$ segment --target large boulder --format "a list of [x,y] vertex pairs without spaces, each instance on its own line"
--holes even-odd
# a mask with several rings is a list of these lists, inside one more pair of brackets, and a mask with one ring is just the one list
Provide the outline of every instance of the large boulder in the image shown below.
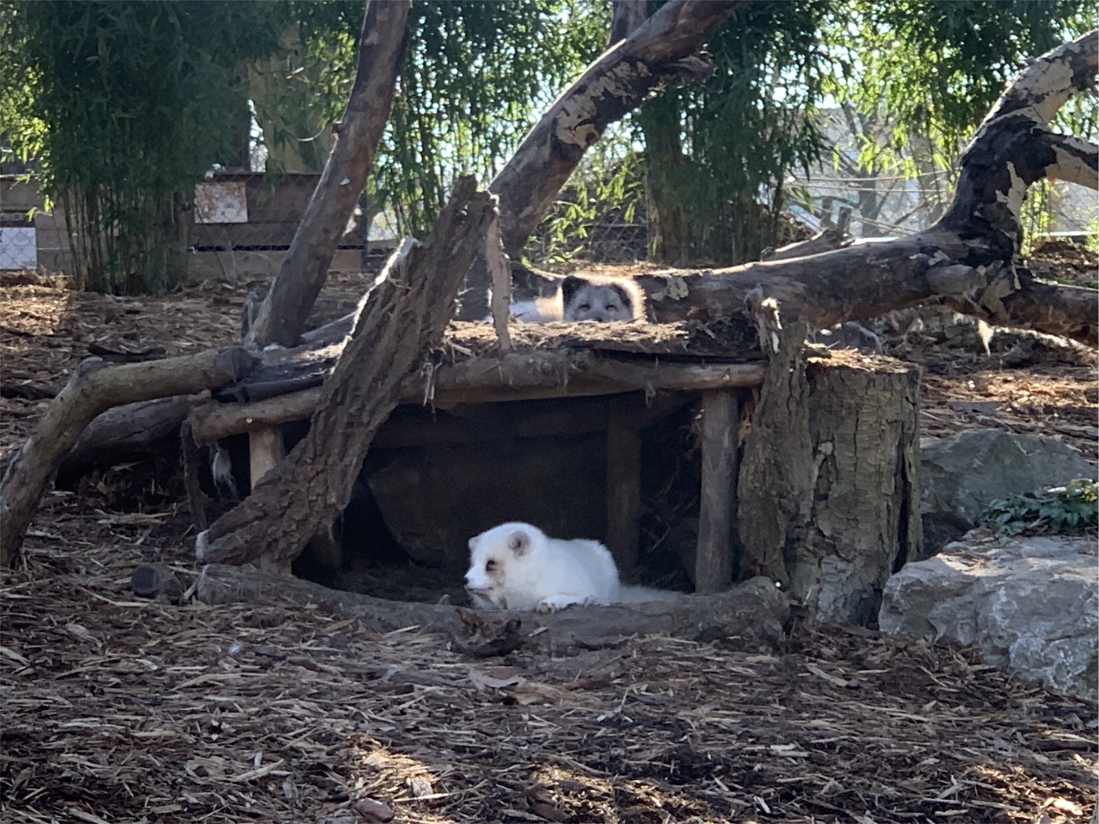
[[906,565],[886,583],[878,623],[883,632],[921,638],[946,638],[978,647],[987,663],[1010,668],[1022,679],[1057,691],[1096,700],[1099,659],[1099,551],[1093,539],[1057,537],[1020,538],[994,537],[982,530],[967,535],[963,541],[951,543],[935,558]]
[[999,430],[967,430],[949,438],[924,438],[921,442],[921,508],[923,535],[923,558],[933,555],[948,543],[973,529],[992,501],[1023,493],[1039,493],[1078,477],[1096,478],[1096,469],[1072,448],[1056,440],[1012,433]]

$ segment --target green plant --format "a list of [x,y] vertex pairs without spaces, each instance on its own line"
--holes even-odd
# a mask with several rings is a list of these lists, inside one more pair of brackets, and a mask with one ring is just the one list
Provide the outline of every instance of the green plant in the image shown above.
[[1064,486],[1050,489],[1041,495],[1021,494],[992,502],[984,519],[995,527],[1000,534],[1014,535],[1024,531],[1036,533],[1049,532],[1064,534],[1078,534],[1095,531],[1099,525],[1099,487],[1093,479],[1074,479]]
[[182,210],[186,191],[215,161],[227,166],[243,165],[235,158],[247,153],[249,117],[243,75],[245,62],[267,56],[276,49],[286,22],[282,4],[150,1],[126,2],[42,0],[31,4],[1,0],[0,5],[0,129],[3,154],[36,161],[46,197],[64,206],[74,256],[76,285],[98,291],[128,293],[169,288],[182,263]]

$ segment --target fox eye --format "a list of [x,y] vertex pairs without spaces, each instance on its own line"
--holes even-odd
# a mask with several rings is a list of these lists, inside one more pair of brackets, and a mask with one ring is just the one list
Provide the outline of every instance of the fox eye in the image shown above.
[[591,306],[590,303],[584,303],[579,305],[578,309],[581,311],[586,311],[590,310]]
[[485,572],[492,572],[496,567],[496,561],[491,559],[486,562],[485,567]]

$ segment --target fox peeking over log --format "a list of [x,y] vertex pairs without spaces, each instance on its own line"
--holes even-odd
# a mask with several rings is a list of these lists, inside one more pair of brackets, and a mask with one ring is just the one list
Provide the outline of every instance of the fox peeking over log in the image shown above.
[[570,275],[564,279],[554,297],[512,303],[510,310],[511,316],[523,322],[537,323],[592,320],[602,322],[620,321],[629,322],[645,320],[645,304],[643,291],[631,279],[594,276],[580,277]]

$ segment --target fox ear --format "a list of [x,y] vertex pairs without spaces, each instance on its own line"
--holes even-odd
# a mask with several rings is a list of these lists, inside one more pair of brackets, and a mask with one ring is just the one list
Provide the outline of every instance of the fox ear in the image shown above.
[[517,556],[521,556],[526,553],[530,546],[530,539],[526,532],[520,531],[516,531],[509,536],[507,546]]
[[633,305],[633,297],[627,289],[618,284],[611,284],[611,288],[619,297],[623,306],[632,311],[635,307]]
[[474,549],[476,544],[477,538],[475,537],[468,540],[468,547],[472,552]]
[[561,287],[563,303],[566,307],[570,303],[574,295],[583,287],[590,284],[589,282],[581,278],[569,274],[562,282]]

